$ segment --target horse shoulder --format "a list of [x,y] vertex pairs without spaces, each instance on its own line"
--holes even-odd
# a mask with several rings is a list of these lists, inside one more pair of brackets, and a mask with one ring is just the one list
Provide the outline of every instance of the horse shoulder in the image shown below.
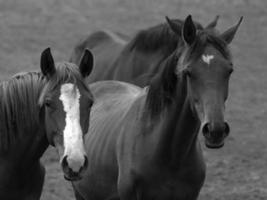
[[90,166],[90,174],[87,174],[88,184],[94,187],[101,179],[101,184],[98,188],[108,191],[111,189],[110,186],[116,184],[117,179],[116,176],[109,177],[109,173],[117,174],[118,168],[116,148],[117,148],[117,142],[120,134],[120,130],[124,123],[124,117],[130,109],[132,104],[140,93],[141,89],[133,85],[116,81],[100,81],[102,82],[97,82],[90,85],[90,89],[93,94],[95,99],[90,115],[90,124],[88,133],[85,139],[85,147],[89,160],[94,164]]
[[117,81],[101,81],[89,85],[95,99],[95,101],[91,111],[90,124],[90,128],[89,132],[92,137],[99,138],[96,140],[103,141],[107,141],[110,136],[110,141],[107,142],[112,146],[114,145],[119,133],[118,129],[119,130],[123,123],[124,117],[131,108],[132,105],[136,98],[140,93],[141,89],[135,86],[130,84]]

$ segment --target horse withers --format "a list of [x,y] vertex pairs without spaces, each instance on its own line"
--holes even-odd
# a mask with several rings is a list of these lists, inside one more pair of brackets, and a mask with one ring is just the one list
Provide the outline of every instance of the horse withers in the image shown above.
[[93,97],[87,85],[83,79],[91,73],[93,62],[93,58],[91,52],[86,50],[79,66],[66,62],[57,63],[55,64],[49,48],[41,54],[41,72],[27,72],[18,74],[14,76],[9,80],[1,83],[0,88],[0,195],[0,199],[7,200],[36,200],[40,198],[41,193],[44,180],[45,170],[39,160],[42,155],[49,145],[57,146],[60,158],[60,162],[65,178],[72,181],[81,179],[88,165],[88,159],[85,152],[83,138],[88,130],[90,109],[93,102]]
[[[205,178],[205,164],[198,136],[199,131],[204,135],[206,146],[210,148],[221,148],[230,130],[229,126],[224,118],[225,101],[228,97],[228,84],[233,68],[232,59],[227,45],[232,41],[242,19],[235,25],[220,35],[206,30],[198,31],[191,17],[187,16],[180,33],[176,33],[182,36],[183,43],[167,58],[160,64],[160,72],[155,75],[148,87],[143,89],[130,84],[117,81],[102,81],[91,84],[90,88],[95,98],[95,103],[91,110],[89,133],[85,137],[85,146],[90,164],[82,180],[73,183],[77,200],[86,200],[93,199],[97,200],[116,199],[126,200],[139,199],[160,200],[164,199],[196,200]],[[168,20],[172,28],[176,25]],[[179,29],[174,28],[174,32]]]

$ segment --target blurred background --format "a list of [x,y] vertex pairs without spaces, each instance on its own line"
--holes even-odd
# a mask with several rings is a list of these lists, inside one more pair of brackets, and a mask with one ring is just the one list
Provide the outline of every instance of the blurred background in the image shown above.
[[[207,167],[207,177],[199,198],[201,200],[267,200],[267,116],[267,14],[267,0],[261,0],[147,0],[5,0],[0,0],[0,79],[3,80],[20,71],[39,70],[39,60],[41,51],[50,45],[56,61],[68,60],[75,44],[84,36],[100,29],[107,29],[123,33],[132,36],[139,30],[164,22],[164,16],[183,19],[189,14],[204,25],[211,21],[217,15],[221,16],[217,28],[222,32],[237,22],[240,16],[245,17],[231,46],[235,66],[233,75],[230,84],[230,95],[226,107],[227,119],[231,127],[231,134],[222,150],[209,150],[203,146]],[[69,200],[74,199],[71,185],[63,179],[56,154],[54,149],[49,148],[42,160],[46,167],[47,171],[42,200]]]

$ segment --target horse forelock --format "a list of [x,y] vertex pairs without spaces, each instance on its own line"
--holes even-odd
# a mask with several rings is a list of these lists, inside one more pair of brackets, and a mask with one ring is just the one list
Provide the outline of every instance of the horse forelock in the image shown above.
[[65,83],[73,83],[76,88],[78,85],[83,89],[91,96],[92,96],[90,91],[83,78],[81,75],[81,74],[78,67],[74,64],[66,62],[59,62],[61,63],[56,63],[56,73],[49,79],[42,92],[39,99],[39,105],[42,106],[43,104],[45,95],[49,92],[51,93],[61,85]]
[[179,60],[179,65],[184,65],[184,67],[197,60],[202,57],[206,47],[211,46],[215,49],[219,51],[225,59],[231,60],[232,59],[230,51],[227,46],[226,42],[222,40],[216,32],[212,32],[208,30],[199,30],[197,34],[195,42],[189,48],[185,45],[181,45],[178,49],[179,55],[180,55]]

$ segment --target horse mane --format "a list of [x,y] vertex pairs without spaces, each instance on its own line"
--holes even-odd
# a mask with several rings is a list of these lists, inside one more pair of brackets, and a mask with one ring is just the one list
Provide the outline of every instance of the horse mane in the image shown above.
[[[138,32],[136,36],[132,39],[128,45],[127,45],[130,50],[136,49],[142,51],[155,51],[161,49],[165,52],[166,51],[168,55],[176,49],[177,45],[181,38],[171,30],[170,26],[165,22],[165,23],[160,24]],[[182,28],[184,21],[179,19],[172,19],[172,21]],[[196,23],[196,27],[201,30],[203,29],[202,25],[198,23]]]
[[147,107],[150,114],[150,116],[158,116],[158,114],[162,111],[165,106],[170,104],[172,101],[173,96],[175,95],[175,91],[177,84],[177,75],[175,74],[175,70],[177,61],[174,55],[176,53],[172,53],[161,65],[164,67],[160,67],[161,71],[154,76],[151,81],[149,87],[146,102]]
[[199,59],[208,45],[212,46],[216,49],[227,59],[231,59],[231,55],[229,50],[225,41],[222,40],[216,32],[207,30],[199,30],[197,33],[196,39],[193,45],[191,45],[188,49],[187,45],[180,43],[180,47],[179,45],[176,52],[175,50],[166,60],[162,62],[160,67],[161,71],[152,79],[150,84],[146,102],[149,112],[153,116],[157,116],[163,109],[165,107],[171,103],[176,96],[177,83],[179,78],[181,74],[180,70],[177,70],[177,67],[182,67],[177,63],[180,62],[181,55],[185,52],[183,63],[190,63],[195,61]]
[[15,142],[22,132],[28,134],[33,131],[33,127],[37,128],[36,126],[39,118],[37,110],[38,106],[38,99],[41,89],[44,84],[44,78],[41,73],[35,72],[30,72],[26,73],[21,73],[14,76],[10,79],[1,83],[0,86],[0,144],[0,151],[7,151],[10,146],[15,144]]

